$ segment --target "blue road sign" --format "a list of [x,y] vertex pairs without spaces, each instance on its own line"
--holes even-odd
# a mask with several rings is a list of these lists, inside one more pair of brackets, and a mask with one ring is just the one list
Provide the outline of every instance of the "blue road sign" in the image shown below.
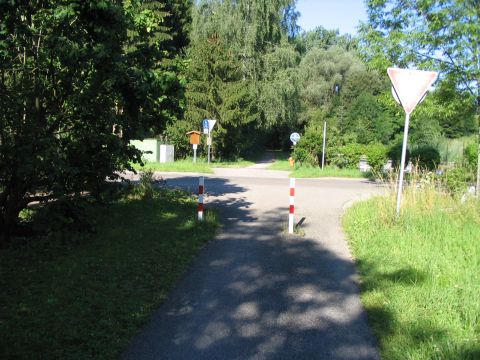
[[207,129],[208,131],[209,127],[209,124],[208,119],[204,119],[202,123],[203,127],[203,129]]

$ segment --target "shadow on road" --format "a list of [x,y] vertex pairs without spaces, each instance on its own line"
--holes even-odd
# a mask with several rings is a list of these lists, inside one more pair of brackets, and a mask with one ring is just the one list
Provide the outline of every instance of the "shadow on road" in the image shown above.
[[[204,249],[189,271],[151,321],[123,355],[123,359],[368,359],[378,359],[375,341],[369,330],[358,297],[354,264],[349,260],[341,259],[323,247],[318,240],[284,235],[282,220],[288,212],[287,207],[274,209],[259,216],[250,208],[251,204],[241,195],[248,190],[223,179],[210,178],[206,190],[219,198],[207,205],[218,207],[225,229]],[[186,177],[168,181],[173,186],[194,186],[193,179]]]

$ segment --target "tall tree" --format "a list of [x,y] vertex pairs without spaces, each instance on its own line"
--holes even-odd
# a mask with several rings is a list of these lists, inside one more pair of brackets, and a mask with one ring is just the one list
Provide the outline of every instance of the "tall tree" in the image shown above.
[[203,119],[210,118],[217,120],[214,139],[214,149],[216,154],[221,157],[226,158],[238,156],[251,145],[248,141],[248,132],[253,130],[252,126],[257,119],[257,111],[253,108],[255,104],[252,82],[242,79],[241,64],[218,35],[198,44],[190,49],[189,58],[194,59],[190,62],[187,73],[188,82],[186,95],[187,103],[186,119],[192,128],[197,128]]
[[179,80],[169,64],[164,63],[165,49],[162,44],[169,36],[162,24],[164,14],[159,3],[130,0],[111,2],[97,0],[60,2],[51,0],[34,2],[16,1],[0,2],[0,140],[0,242],[6,241],[16,227],[19,212],[32,200],[64,199],[79,196],[85,190],[98,198],[106,177],[115,177],[115,172],[129,166],[130,161],[140,161],[140,153],[128,145],[131,138],[142,134],[146,129],[161,128],[164,122],[179,113],[178,96],[182,94]]
[[[406,66],[413,63],[425,67],[433,67],[439,69],[447,80],[455,84],[457,91],[461,92],[466,96],[470,96],[471,101],[475,104],[480,144],[480,54],[479,50],[480,40],[480,1],[476,0],[367,0],[369,22],[363,26],[361,31],[364,42],[364,52],[369,60],[384,67],[390,62],[402,66]],[[480,150],[478,152],[478,163],[477,192],[480,185]],[[448,98],[443,101],[452,101]]]

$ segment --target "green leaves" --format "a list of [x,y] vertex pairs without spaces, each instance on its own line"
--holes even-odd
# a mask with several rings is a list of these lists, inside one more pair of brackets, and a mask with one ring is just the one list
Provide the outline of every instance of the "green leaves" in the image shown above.
[[98,197],[106,179],[139,159],[139,153],[127,145],[132,137],[143,137],[148,132],[160,132],[168,122],[180,116],[183,91],[178,74],[181,63],[172,59],[177,55],[163,42],[171,37],[162,22],[166,15],[162,3],[133,0],[124,3],[94,0],[59,2],[50,1],[22,3],[21,7],[1,2],[2,20],[0,27],[0,105],[3,110],[0,117],[0,237],[4,239],[12,232],[19,212],[36,194],[46,194],[39,199],[79,196],[83,191]]

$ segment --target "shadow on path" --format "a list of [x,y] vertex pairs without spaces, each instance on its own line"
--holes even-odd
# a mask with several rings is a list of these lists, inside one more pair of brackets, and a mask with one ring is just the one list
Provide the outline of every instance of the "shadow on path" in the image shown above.
[[[341,259],[323,247],[318,240],[285,235],[280,221],[288,211],[287,207],[279,207],[259,216],[245,197],[248,190],[223,179],[210,179],[207,190],[217,197],[208,204],[219,208],[224,229],[201,253],[189,271],[143,331],[123,354],[122,359],[378,359],[375,341],[368,327],[359,299],[353,262]],[[180,178],[171,183],[189,186],[189,180]]]

